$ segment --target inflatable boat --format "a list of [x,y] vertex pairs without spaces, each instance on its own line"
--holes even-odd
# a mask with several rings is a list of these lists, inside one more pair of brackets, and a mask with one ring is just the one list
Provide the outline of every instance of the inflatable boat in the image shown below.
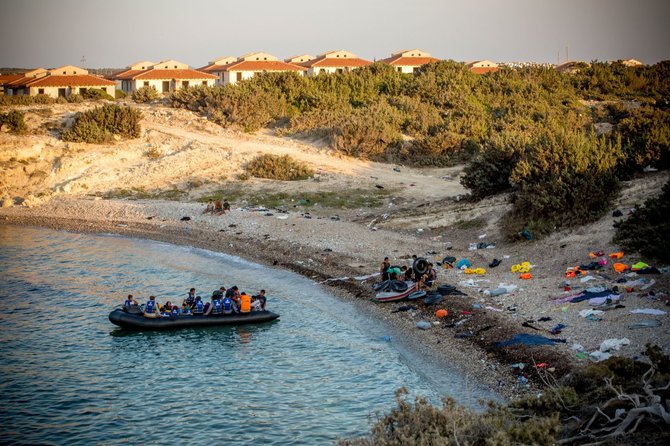
[[112,311],[109,315],[110,322],[122,328],[146,330],[157,330],[176,329],[190,327],[196,327],[217,326],[251,324],[258,323],[269,322],[279,318],[279,314],[268,311],[254,311],[249,313],[245,313],[226,315],[209,316],[199,315],[183,315],[166,317],[150,318],[145,317],[139,309],[132,309],[128,310],[119,308]]

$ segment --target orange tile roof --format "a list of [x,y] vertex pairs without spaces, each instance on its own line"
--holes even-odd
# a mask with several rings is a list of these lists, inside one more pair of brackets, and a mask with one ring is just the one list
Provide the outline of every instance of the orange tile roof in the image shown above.
[[211,74],[205,73],[191,69],[174,69],[168,70],[154,69],[150,69],[128,77],[128,79],[141,80],[157,80],[166,79],[170,80],[175,79],[215,79],[218,77]]
[[9,74],[7,75],[0,75],[0,85],[6,85],[10,83],[20,79],[24,77],[24,75],[22,74]]
[[115,74],[114,73],[113,79],[122,80],[127,80],[132,78],[132,76],[147,70],[132,70],[128,69],[122,71]]
[[308,68],[313,67],[359,67],[366,66],[372,64],[372,62],[363,59],[357,58],[326,58],[325,56],[321,56],[313,60],[302,63],[300,65]]
[[439,61],[439,59],[432,57],[410,57],[412,56],[405,57],[398,55],[399,56],[394,56],[381,60],[382,63],[386,63],[393,66],[420,66],[425,64]]
[[216,69],[222,67],[222,65],[213,64],[209,64],[200,68],[197,68],[197,71],[205,72],[208,73],[212,71],[216,71]]
[[499,71],[499,67],[472,67],[468,69],[473,73],[478,74],[485,74],[491,72],[495,72]]
[[31,87],[58,87],[81,86],[85,87],[94,86],[115,86],[116,82],[91,75],[52,75],[30,80],[26,86]]
[[218,71],[305,71],[304,67],[299,65],[278,61],[237,61],[227,65],[221,66]]

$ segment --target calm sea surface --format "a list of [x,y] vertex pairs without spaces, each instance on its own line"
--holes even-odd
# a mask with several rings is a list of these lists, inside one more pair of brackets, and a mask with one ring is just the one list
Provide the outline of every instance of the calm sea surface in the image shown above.
[[[463,401],[484,396],[467,390],[461,379],[417,362],[394,338],[389,342],[384,327],[357,314],[354,307],[338,300],[307,279],[289,272],[271,269],[229,256],[198,249],[115,236],[97,236],[0,225],[0,443],[81,444],[260,444],[299,445],[332,444],[336,439],[368,432],[371,416],[394,407],[393,391],[403,385],[414,395],[423,395],[435,401],[445,392]],[[262,287],[269,292],[268,308],[282,315],[279,321],[255,326],[190,329],[171,332],[128,332],[111,325],[106,315],[130,292],[143,301],[152,293],[162,301],[180,302],[192,285],[204,297],[223,284],[255,293]]]

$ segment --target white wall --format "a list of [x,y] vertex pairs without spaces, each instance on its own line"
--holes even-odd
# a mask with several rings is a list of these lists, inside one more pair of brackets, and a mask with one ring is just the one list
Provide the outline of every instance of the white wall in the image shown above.
[[[65,88],[65,95],[69,96],[73,94],[81,94],[81,88],[90,90],[97,89],[103,89],[108,94],[113,97],[115,97],[115,86],[92,86],[90,87],[30,87],[29,95],[34,96],[40,94],[44,94],[56,98],[58,97],[58,93],[60,88]],[[44,89],[44,93],[40,93],[40,89]]]

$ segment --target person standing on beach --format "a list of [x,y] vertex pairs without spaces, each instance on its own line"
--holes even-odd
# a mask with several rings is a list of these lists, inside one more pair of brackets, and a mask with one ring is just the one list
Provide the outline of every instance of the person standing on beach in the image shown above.
[[389,257],[385,257],[383,261],[381,262],[380,267],[380,273],[382,277],[382,281],[390,280],[389,279],[389,275],[388,271],[391,265],[389,259]]

